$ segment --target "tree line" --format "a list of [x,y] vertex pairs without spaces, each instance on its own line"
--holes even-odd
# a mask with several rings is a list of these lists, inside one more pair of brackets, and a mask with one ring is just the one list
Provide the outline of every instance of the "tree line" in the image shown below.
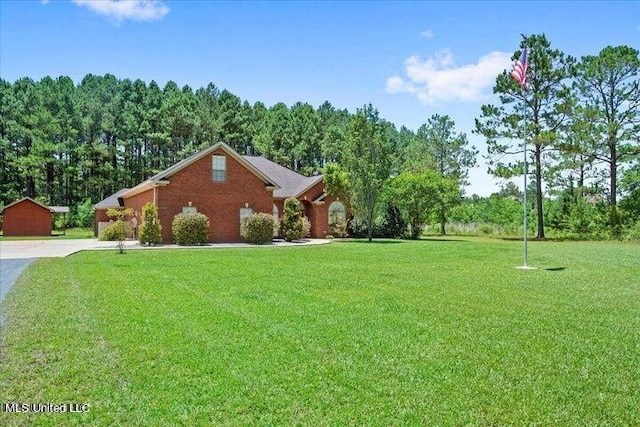
[[[435,114],[416,130],[396,126],[381,117],[375,107],[367,104],[353,113],[325,102],[317,107],[299,101],[290,107],[281,102],[269,107],[260,102],[252,104],[212,84],[196,89],[170,81],[161,88],[157,83],[88,74],[77,85],[68,77],[45,77],[38,82],[26,77],[11,83],[0,78],[0,203],[5,205],[27,195],[48,204],[86,207],[125,187],[132,186],[217,141],[223,141],[242,154],[261,155],[305,175],[325,173],[329,189],[345,201],[357,222],[370,238],[376,225],[402,222],[413,236],[419,235],[427,223],[437,223],[443,235],[448,221],[468,218],[461,206],[486,206],[463,195],[469,169],[477,163],[478,150],[468,144],[467,134],[455,132],[455,124],[447,115]],[[606,47],[598,54],[577,59],[553,48],[544,35],[532,35],[521,42],[529,51],[528,87],[524,92],[509,76],[509,69],[497,77],[494,88],[500,103],[482,105],[474,132],[486,139],[489,173],[507,179],[523,174],[523,139],[526,131],[531,178],[531,212],[537,237],[545,238],[545,225],[558,229],[568,222],[544,210],[561,199],[565,217],[600,203],[606,228],[614,235],[637,222],[640,215],[640,114],[640,62],[637,50],[627,46]],[[503,191],[488,200],[513,198],[516,204],[521,196],[507,180]]]
[[124,187],[130,187],[217,141],[224,141],[241,154],[259,154],[306,175],[318,173],[325,163],[341,161],[341,145],[350,114],[345,110],[336,109],[328,101],[317,108],[300,102],[290,107],[280,103],[268,108],[261,101],[252,105],[226,90],[220,90],[213,84],[194,90],[188,86],[180,88],[172,80],[161,88],[153,80],[148,84],[141,80],[119,79],[110,74],[99,76],[89,74],[77,85],[68,77],[46,77],[37,82],[25,77],[11,83],[0,79],[0,106],[2,113],[0,124],[0,199],[5,205],[23,196],[44,198],[45,203],[57,205],[75,205],[88,198],[97,201]]
[[[545,190],[552,195],[563,195],[575,181],[580,200],[588,197],[592,200],[605,199],[608,206],[608,224],[613,235],[620,234],[625,223],[637,219],[640,213],[631,201],[638,198],[637,192],[640,175],[640,61],[637,50],[628,46],[606,47],[597,55],[586,55],[579,60],[553,47],[543,34],[529,36],[522,40],[520,49],[528,48],[529,60],[526,89],[522,91],[505,70],[496,80],[493,92],[499,95],[500,105],[482,105],[480,117],[476,119],[476,132],[486,138],[490,173],[498,177],[509,178],[523,173],[523,139],[527,138],[528,146],[526,157],[532,168],[535,201],[536,233],[537,238],[545,238]],[[621,195],[631,197],[624,202],[627,208],[620,211],[618,201]],[[514,58],[519,57],[520,52],[516,52]]]

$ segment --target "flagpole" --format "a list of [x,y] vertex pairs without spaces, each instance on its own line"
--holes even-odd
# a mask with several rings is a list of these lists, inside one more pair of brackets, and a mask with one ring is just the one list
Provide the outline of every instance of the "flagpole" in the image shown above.
[[526,88],[526,82],[528,63],[526,40],[526,36],[522,35],[524,40],[522,52],[519,59],[514,66],[511,76],[520,84],[523,104],[523,149],[524,171],[523,206],[523,266],[515,268],[528,269],[533,269],[528,264],[527,241],[528,222],[527,207],[527,183],[528,171],[527,148],[527,111]]
[[528,256],[527,251],[527,231],[528,227],[527,214],[527,178],[528,172],[527,149],[527,137],[526,133],[527,129],[527,113],[526,94],[526,90],[523,86],[522,91],[523,95],[524,111],[523,131],[524,153],[524,180],[523,203],[523,268],[528,268],[527,261]]

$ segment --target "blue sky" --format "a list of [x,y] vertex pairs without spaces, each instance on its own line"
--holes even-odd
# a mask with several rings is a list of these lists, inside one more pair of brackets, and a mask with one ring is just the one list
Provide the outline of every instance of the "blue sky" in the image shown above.
[[[577,57],[597,53],[607,45],[628,45],[640,49],[640,2],[624,1],[449,2],[355,1],[284,1],[262,2],[234,1],[12,1],[0,0],[0,77],[11,82],[21,77],[70,76],[77,84],[87,74],[113,74],[120,78],[154,80],[162,86],[169,80],[195,89],[211,82],[251,103],[262,100],[265,104],[307,102],[317,107],[327,99],[334,107],[354,110],[371,102],[388,121],[415,130],[435,113],[452,117],[458,132],[464,132],[483,155],[486,149],[482,138],[471,134],[481,104],[494,101],[491,93],[496,74],[511,67],[510,55],[519,48],[520,34],[546,34],[553,47]],[[466,192],[487,195],[496,190],[499,182],[488,175],[481,155],[478,167],[471,171],[471,185]]]

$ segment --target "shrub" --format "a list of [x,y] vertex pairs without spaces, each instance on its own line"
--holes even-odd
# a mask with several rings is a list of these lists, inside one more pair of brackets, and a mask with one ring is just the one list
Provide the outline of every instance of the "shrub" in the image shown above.
[[274,224],[273,215],[265,213],[259,213],[255,214],[252,214],[244,218],[241,225],[241,236],[248,242],[254,244],[264,244],[272,241],[273,237],[273,230]]
[[52,223],[52,230],[62,230],[66,228],[69,228],[74,225],[74,222],[70,222],[69,220],[75,221],[73,218],[72,212],[70,211],[68,216],[62,215],[54,215]]
[[179,214],[174,217],[172,224],[172,232],[175,243],[179,245],[201,245],[207,243],[209,239],[209,227],[210,223],[208,217],[201,213]]
[[118,241],[117,247],[120,254],[124,253],[124,242],[131,231],[129,225],[128,219],[133,214],[133,210],[131,208],[121,209],[112,209],[107,210],[107,216],[116,220],[116,221],[102,232],[103,240]]
[[337,219],[332,225],[329,230],[334,233],[337,237],[343,238],[347,236],[347,223],[345,220],[341,219]]
[[495,231],[493,227],[487,224],[484,224],[480,226],[480,231],[481,233],[486,235],[490,235],[495,233]]
[[623,234],[623,229],[621,216],[619,211],[616,206],[610,206],[608,213],[608,219],[610,230],[611,236],[616,239],[620,239]]
[[158,217],[157,207],[151,203],[146,203],[142,209],[142,223],[139,230],[139,240],[142,245],[146,244],[153,245],[160,244],[162,240],[161,233],[161,226]]
[[[400,238],[404,237],[407,231],[408,224],[404,219],[400,210],[398,207],[390,203],[388,203],[380,224],[380,231],[381,237],[392,238]],[[414,236],[411,238],[418,238],[422,230],[418,230],[420,231]]]
[[630,228],[626,236],[627,240],[632,241],[640,241],[640,220],[638,220],[635,225],[634,227]]
[[300,237],[310,237],[311,229],[311,224],[308,218],[306,217],[301,217],[302,225],[302,236]]
[[95,215],[92,202],[90,198],[86,198],[81,204],[77,206],[77,210],[76,221],[77,226],[87,228],[93,226],[94,216]]
[[[361,219],[356,217],[352,217],[348,222],[347,227],[347,233],[351,236],[357,238],[361,238],[368,237],[368,232],[367,225],[365,221]],[[373,238],[378,238],[382,237],[381,226],[381,217],[375,217],[372,226],[373,227],[372,234]]]
[[[399,207],[387,202],[376,214],[372,226],[372,237],[377,238],[403,238],[407,236],[407,232],[408,226],[401,213]],[[344,232],[342,235],[335,229],[331,230],[339,237],[345,237],[347,234],[353,237],[360,238],[368,237],[368,231],[366,222],[359,218],[353,217],[344,224]]]
[[122,240],[126,239],[129,232],[127,225],[124,221],[115,221],[108,226],[103,229],[99,237],[99,240],[106,241],[119,241],[123,234],[125,236]]
[[296,198],[287,198],[284,203],[284,211],[280,226],[280,236],[289,242],[293,240],[297,240],[303,237],[304,226],[300,215],[303,209],[302,204]]

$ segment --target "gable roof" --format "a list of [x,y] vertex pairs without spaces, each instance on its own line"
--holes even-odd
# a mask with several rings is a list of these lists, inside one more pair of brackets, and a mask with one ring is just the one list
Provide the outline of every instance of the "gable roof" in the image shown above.
[[102,200],[94,205],[94,209],[102,209],[117,208],[121,207],[119,201],[118,203],[118,198],[122,196],[125,192],[129,190],[129,188],[124,188]]
[[36,205],[52,212],[53,212],[49,207],[44,205],[29,197],[25,197],[23,198],[5,206],[2,211],[3,211],[15,205],[22,203],[26,201],[29,201]]
[[272,179],[280,188],[276,189],[273,194],[276,198],[296,197],[303,193],[314,185],[322,180],[324,176],[320,175],[310,177],[306,177],[261,156],[246,156],[245,154],[244,158]]
[[212,153],[218,149],[222,150],[241,164],[260,179],[268,186],[276,188],[280,187],[268,176],[249,162],[226,144],[221,141],[211,146],[186,158],[172,166],[160,172],[134,187],[125,191],[120,195],[123,197],[129,197],[151,188],[169,184],[168,178],[206,156]]

